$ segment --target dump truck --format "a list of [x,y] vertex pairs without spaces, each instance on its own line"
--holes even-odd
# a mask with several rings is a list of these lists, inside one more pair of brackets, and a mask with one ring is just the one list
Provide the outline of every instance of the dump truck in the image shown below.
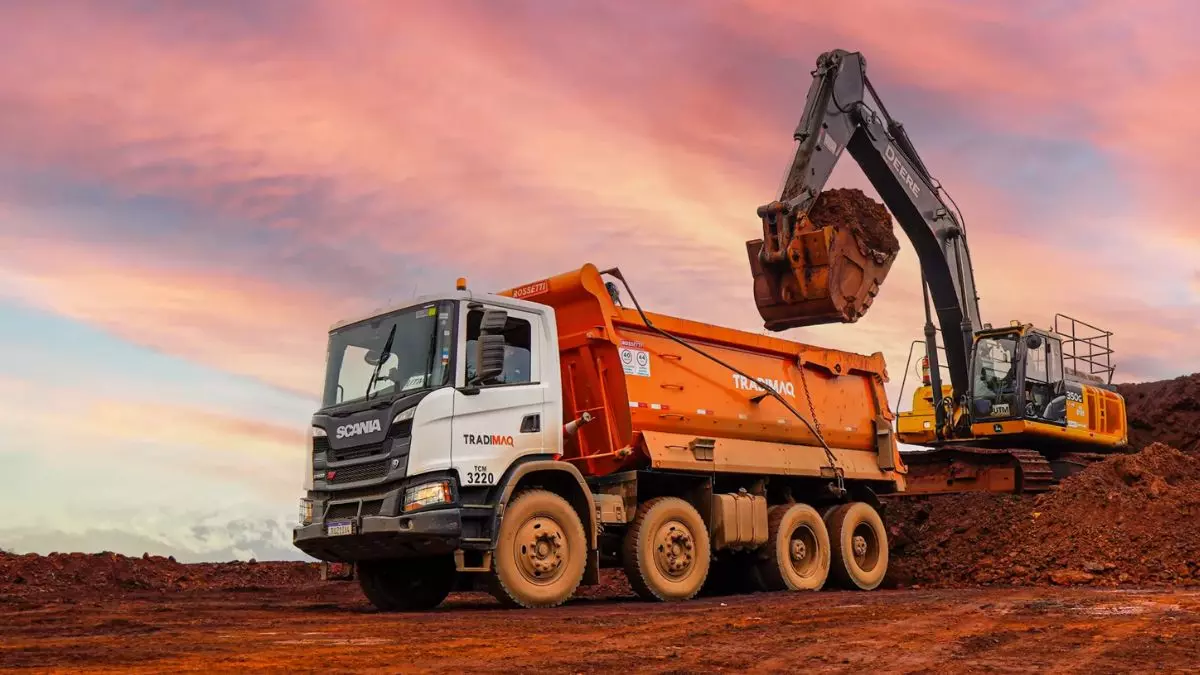
[[1018,320],[996,326],[983,322],[964,222],[947,193],[932,176],[902,124],[888,113],[866,73],[866,59],[858,52],[833,50],[818,57],[801,119],[793,135],[797,147],[778,198],[758,208],[764,237],[747,242],[756,305],[767,329],[777,331],[798,326],[857,322],[875,301],[899,249],[879,246],[878,228],[826,226],[809,218],[835,165],[846,153],[855,160],[911,243],[921,266],[925,316],[921,384],[913,394],[911,410],[897,415],[900,442],[932,449],[904,454],[911,471],[906,495],[968,491],[1041,492],[1092,462],[1129,449],[1125,401],[1113,385],[1111,332],[1063,314],[1056,314],[1052,330]]
[[[337,324],[330,331],[321,409],[312,418],[300,523],[293,533],[294,546],[321,561],[351,565],[365,595],[381,611],[434,608],[454,589],[486,589],[507,606],[548,607],[567,601],[581,584],[597,584],[601,567],[623,567],[637,595],[653,601],[686,601],[719,578],[766,590],[819,590],[827,585],[866,590],[878,588],[888,567],[887,534],[877,509],[879,496],[904,490],[905,476],[884,388],[888,375],[882,354],[859,355],[643,311],[620,272],[591,265],[494,294],[473,292],[462,279],[457,288]],[[623,306],[622,287],[634,307]]]

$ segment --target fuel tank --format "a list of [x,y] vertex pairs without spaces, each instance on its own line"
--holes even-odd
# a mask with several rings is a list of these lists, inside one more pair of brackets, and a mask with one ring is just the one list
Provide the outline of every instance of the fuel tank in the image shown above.
[[[589,264],[577,270],[503,293],[555,307],[562,375],[564,419],[576,419],[588,411],[594,419],[565,440],[563,455],[591,476],[636,468],[653,468],[815,476],[826,475],[830,462],[817,436],[823,437],[847,477],[897,483],[903,470],[892,431],[893,415],[883,388],[888,376],[882,354],[863,355],[833,350],[638,310],[618,305],[597,268]],[[786,404],[770,395],[768,388],[777,392]]]

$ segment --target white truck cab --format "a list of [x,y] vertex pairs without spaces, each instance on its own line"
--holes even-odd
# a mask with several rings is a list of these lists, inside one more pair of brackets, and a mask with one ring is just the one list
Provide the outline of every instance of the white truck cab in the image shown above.
[[[313,418],[308,453],[306,512],[322,501],[327,512],[345,493],[357,501],[371,497],[385,498],[374,486],[394,487],[402,478],[407,485],[424,475],[451,473],[459,486],[494,486],[516,459],[528,455],[556,456],[560,452],[562,423],[561,388],[553,308],[503,296],[475,294],[462,290],[451,294],[429,296],[333,325],[330,333],[322,407]],[[486,317],[495,348],[491,353],[500,371],[478,378],[479,337]]]
[[[311,419],[300,524],[293,533],[294,546],[323,561],[357,563],[360,575],[371,572],[373,561],[387,561],[393,571],[405,558],[421,564],[454,556],[450,572],[487,564],[503,505],[518,478],[532,471],[555,471],[578,486],[580,508],[592,509],[582,476],[570,464],[555,461],[561,454],[563,428],[560,371],[554,308],[504,296],[471,293],[462,282],[456,292],[428,296],[336,324],[330,329],[321,407]],[[412,578],[431,579],[428,569]],[[387,605],[386,599],[373,597],[377,605]]]

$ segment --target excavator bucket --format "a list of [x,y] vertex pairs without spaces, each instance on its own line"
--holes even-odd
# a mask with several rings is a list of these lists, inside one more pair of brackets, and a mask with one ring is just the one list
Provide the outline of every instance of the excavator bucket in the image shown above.
[[[856,190],[832,190],[822,193],[809,214],[790,214],[784,204],[776,202],[758,209],[763,220],[764,238],[747,242],[747,251],[754,280],[755,302],[768,330],[779,331],[796,327],[835,323],[853,323],[863,316],[873,302],[895,259],[900,246],[891,230],[891,220],[885,209]],[[853,208],[844,208],[848,201]],[[880,209],[885,220],[879,218]]]

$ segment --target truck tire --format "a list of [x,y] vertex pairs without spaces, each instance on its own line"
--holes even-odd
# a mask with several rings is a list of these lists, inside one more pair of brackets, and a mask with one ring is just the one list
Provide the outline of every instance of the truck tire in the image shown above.
[[363,561],[358,564],[357,576],[364,594],[374,607],[384,612],[429,610],[436,607],[445,599],[452,589],[455,577],[455,567],[452,559],[447,556],[436,557]]
[[834,508],[826,514],[825,521],[831,544],[831,564],[830,579],[843,588],[851,590],[872,590],[878,587],[886,575],[889,557],[886,529],[878,512],[868,504],[861,502],[851,502]]
[[561,496],[543,489],[531,489],[520,492],[506,506],[498,534],[489,581],[490,593],[505,606],[531,608],[553,607],[562,604],[572,596],[582,580],[588,555],[588,547],[582,523],[574,508]]
[[632,588],[643,600],[678,601],[692,599],[702,588],[709,573],[711,550],[707,527],[697,510],[684,500],[672,497],[659,497],[646,502],[640,506],[624,537],[623,546],[623,560],[626,573]]
[[790,504],[771,507],[768,513],[768,541],[766,547],[766,558],[761,561],[758,567],[759,578],[766,590],[776,591],[820,590],[826,583],[831,567],[831,552],[830,537],[825,524],[820,515],[813,507],[805,504]]

